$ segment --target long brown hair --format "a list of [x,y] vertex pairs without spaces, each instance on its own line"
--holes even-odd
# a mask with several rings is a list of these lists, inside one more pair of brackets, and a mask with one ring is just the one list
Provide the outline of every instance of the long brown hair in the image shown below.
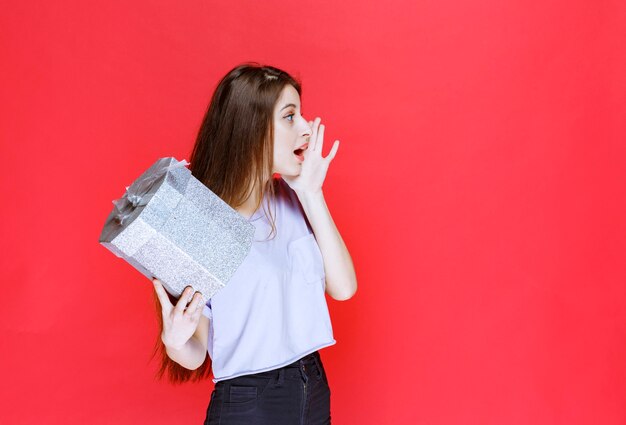
[[[243,204],[256,189],[257,201],[254,211],[260,208],[263,201],[265,214],[270,217],[271,229],[270,235],[276,233],[274,216],[266,206],[275,199],[275,180],[272,174],[274,140],[273,116],[274,108],[284,87],[290,83],[301,96],[301,83],[286,72],[271,66],[264,66],[254,62],[246,62],[235,67],[222,78],[213,94],[199,129],[189,162],[189,169],[194,176],[234,209]],[[189,370],[170,359],[160,337],[163,329],[162,308],[155,291],[154,297],[159,325],[159,331],[153,353],[160,356],[160,368],[155,376],[160,380],[167,371],[169,379],[174,384],[204,379],[210,376],[212,362],[207,353],[204,363],[197,370]],[[175,304],[179,300],[168,293],[171,303]]]

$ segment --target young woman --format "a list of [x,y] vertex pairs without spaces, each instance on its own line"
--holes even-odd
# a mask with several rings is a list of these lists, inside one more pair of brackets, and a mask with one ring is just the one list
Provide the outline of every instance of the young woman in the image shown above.
[[213,95],[190,158],[191,173],[255,226],[255,236],[249,254],[228,283],[204,305],[198,293],[187,287],[178,300],[169,295],[158,280],[154,280],[161,332],[154,352],[161,352],[160,378],[167,369],[171,381],[175,383],[206,378],[212,369],[214,386],[204,424],[330,424],[330,388],[318,349],[335,344],[325,294],[337,300],[347,300],[356,292],[357,284],[352,260],[327,208],[322,189],[328,168],[338,149],[339,141],[335,141],[328,155],[322,156],[324,129],[319,118],[309,122],[302,116],[300,83],[281,69],[247,62],[231,70],[220,82]]

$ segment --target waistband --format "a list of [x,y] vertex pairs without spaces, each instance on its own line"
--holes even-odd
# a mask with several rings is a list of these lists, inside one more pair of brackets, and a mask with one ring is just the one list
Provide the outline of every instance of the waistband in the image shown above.
[[292,363],[282,367],[286,369],[293,368],[301,369],[303,365],[314,365],[318,366],[318,363],[320,359],[319,351],[315,351],[297,360]]
[[275,380],[280,384],[285,378],[301,378],[307,380],[313,377],[320,379],[323,373],[323,366],[320,357],[319,352],[315,351],[289,364],[276,369],[237,377],[218,381],[216,385],[220,386],[224,385],[228,382],[233,383],[242,379],[259,377],[260,378],[265,378],[269,377]]
[[300,378],[306,381],[310,379],[321,379],[323,374],[323,366],[318,352],[315,351],[290,364],[273,371],[275,375],[277,384],[280,385],[285,378]]

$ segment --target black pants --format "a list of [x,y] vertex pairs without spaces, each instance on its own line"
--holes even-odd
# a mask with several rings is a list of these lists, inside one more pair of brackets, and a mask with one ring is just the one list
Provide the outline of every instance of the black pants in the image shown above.
[[290,364],[275,370],[241,376],[217,382],[211,396],[204,425],[228,425],[243,424],[274,425],[323,425],[330,424],[330,390],[324,368],[318,350]]

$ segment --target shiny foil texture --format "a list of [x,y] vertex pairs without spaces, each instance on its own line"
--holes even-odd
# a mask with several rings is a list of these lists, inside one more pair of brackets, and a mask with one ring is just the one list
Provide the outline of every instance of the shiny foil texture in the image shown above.
[[248,254],[256,228],[190,173],[185,166],[187,162],[168,157],[158,160],[129,186],[122,197],[113,201],[115,207],[107,218],[98,241],[117,256],[125,260],[150,280],[154,277],[158,278],[170,294],[178,298],[187,285],[202,293],[205,304],[218,291],[225,286]]

